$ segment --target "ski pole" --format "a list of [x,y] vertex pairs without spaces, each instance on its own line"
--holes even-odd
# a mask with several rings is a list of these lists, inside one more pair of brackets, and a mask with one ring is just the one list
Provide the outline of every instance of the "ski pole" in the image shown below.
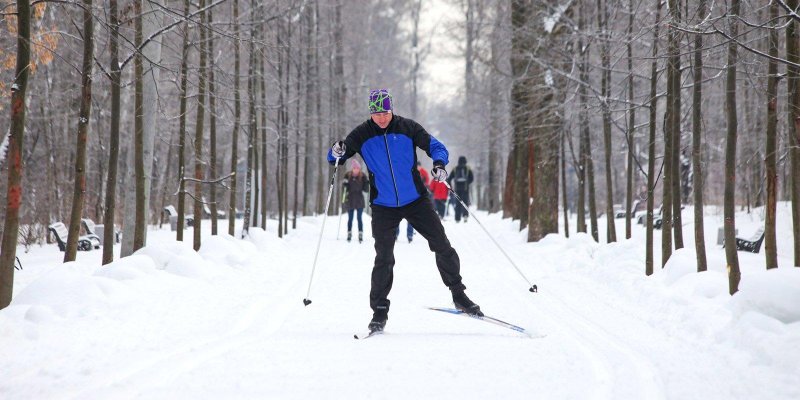
[[[530,282],[530,281],[517,266],[510,257],[503,249],[499,244],[483,225],[478,218],[473,215],[472,217],[478,224],[506,258],[509,262],[516,270],[519,274],[530,286],[529,291],[532,292],[538,292],[538,287]],[[468,210],[468,208],[464,202],[446,181],[442,181],[446,186],[450,192],[465,210]]]
[[323,217],[322,225],[315,254],[308,286],[307,294],[303,301],[305,306],[311,304],[310,296],[310,292],[320,247],[328,212],[329,210],[330,202],[338,170],[339,162],[338,156],[336,159],[334,171],[331,180],[328,194],[326,204],[325,211]]
[[340,232],[341,228],[342,214],[342,207],[340,204],[338,208],[339,219],[338,223],[336,240],[338,241],[339,239]]

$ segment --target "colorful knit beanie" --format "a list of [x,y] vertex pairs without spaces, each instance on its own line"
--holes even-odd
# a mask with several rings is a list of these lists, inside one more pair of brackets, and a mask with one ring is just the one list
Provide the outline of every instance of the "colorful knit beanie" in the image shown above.
[[392,97],[388,90],[389,89],[379,89],[375,90],[371,90],[369,97],[369,108],[370,114],[381,113],[392,111]]

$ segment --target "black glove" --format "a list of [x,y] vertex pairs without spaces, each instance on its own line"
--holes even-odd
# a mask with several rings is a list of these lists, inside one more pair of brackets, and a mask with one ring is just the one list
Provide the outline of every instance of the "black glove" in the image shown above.
[[431,172],[432,177],[436,181],[443,182],[447,180],[448,174],[443,163],[439,162],[435,162]]
[[332,145],[331,150],[332,156],[335,158],[342,158],[345,154],[346,150],[346,146],[344,142],[342,141],[337,141]]

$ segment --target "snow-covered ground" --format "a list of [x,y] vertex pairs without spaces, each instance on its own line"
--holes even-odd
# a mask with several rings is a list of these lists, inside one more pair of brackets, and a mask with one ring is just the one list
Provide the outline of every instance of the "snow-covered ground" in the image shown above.
[[[285,239],[276,238],[276,221],[269,221],[267,232],[255,228],[247,240],[205,235],[200,252],[191,251],[191,241],[176,242],[172,231],[151,229],[147,246],[135,255],[101,268],[101,251],[80,253],[77,262],[62,265],[57,246],[36,247],[20,256],[24,269],[15,273],[15,300],[0,315],[0,399],[196,399],[201,398],[305,399],[316,398],[561,399],[800,399],[800,268],[792,268],[791,219],[785,203],[779,210],[780,269],[766,272],[763,254],[739,253],[743,276],[739,294],[728,296],[723,249],[713,243],[722,216],[710,210],[705,219],[710,271],[695,273],[691,209],[684,210],[686,249],[677,251],[666,268],[647,278],[644,273],[644,230],[636,224],[633,239],[598,245],[588,235],[550,236],[537,243],[527,243],[516,222],[478,212],[477,216],[540,291],[534,294],[473,219],[466,223],[445,222],[446,230],[462,261],[462,273],[470,295],[487,314],[522,326],[546,337],[532,339],[498,326],[424,309],[428,306],[451,306],[448,290],[442,285],[426,242],[418,234],[413,243],[397,242],[392,308],[385,335],[365,341],[353,340],[353,333],[364,333],[371,314],[367,301],[374,250],[366,214],[366,242],[345,243],[344,227],[336,240],[337,218],[328,219],[311,292],[312,305],[303,306],[322,217],[302,218]],[[760,223],[758,213],[737,219],[740,236],[749,236]],[[616,220],[618,236],[624,237],[624,220]],[[656,256],[660,253],[660,231],[656,233]]]

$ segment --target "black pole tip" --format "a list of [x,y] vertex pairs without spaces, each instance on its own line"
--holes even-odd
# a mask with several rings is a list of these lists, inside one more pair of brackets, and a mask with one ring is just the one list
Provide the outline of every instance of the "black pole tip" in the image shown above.
[[307,306],[312,303],[312,301],[308,299],[303,299],[303,302],[305,306]]
[[537,285],[533,285],[529,290],[529,291],[534,293],[538,292],[538,290]]

